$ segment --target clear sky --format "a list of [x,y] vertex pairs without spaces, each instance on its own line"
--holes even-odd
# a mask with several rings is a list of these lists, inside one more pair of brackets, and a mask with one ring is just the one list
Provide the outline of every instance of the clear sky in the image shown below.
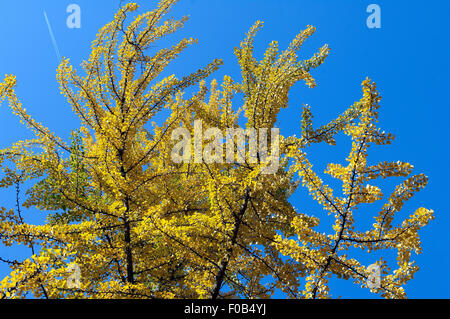
[[[178,35],[168,38],[168,42],[183,37],[198,37],[199,44],[189,48],[169,69],[180,76],[196,70],[216,58],[222,58],[226,64],[212,76],[220,80],[225,73],[240,80],[239,70],[233,51],[253,23],[258,19],[265,22],[265,26],[257,37],[255,51],[260,58],[270,41],[278,40],[281,48],[285,48],[298,32],[310,24],[317,27],[317,32],[304,46],[303,57],[308,57],[326,42],[333,49],[326,63],[312,73],[318,83],[318,88],[309,89],[302,83],[295,86],[291,92],[289,108],[281,113],[278,124],[284,134],[300,133],[300,110],[304,103],[311,105],[317,123],[324,123],[338,115],[361,96],[361,83],[367,75],[376,81],[383,97],[379,126],[397,136],[393,146],[371,149],[369,162],[405,160],[415,165],[414,173],[425,173],[430,179],[428,187],[416,196],[406,206],[400,217],[405,218],[417,208],[423,206],[435,210],[436,219],[420,232],[423,244],[423,254],[415,258],[421,269],[405,288],[410,298],[450,298],[450,222],[448,194],[449,179],[448,160],[450,103],[448,97],[449,51],[450,47],[448,17],[450,2],[446,0],[411,1],[406,0],[181,0],[170,15],[177,17],[190,14],[190,20]],[[78,65],[90,54],[90,45],[100,27],[110,21],[119,4],[120,0],[16,0],[2,2],[0,13],[0,74],[16,74],[18,82],[17,92],[27,110],[38,120],[63,137],[69,137],[71,129],[77,128],[78,121],[65,100],[59,93],[56,77],[57,58],[44,15],[45,10],[61,55],[69,57],[74,65]],[[8,147],[12,142],[31,136],[4,104],[0,108],[0,148]],[[322,172],[326,162],[343,160],[350,148],[345,137],[339,139],[336,147],[319,146],[310,152],[316,167]],[[351,283],[332,281],[334,296],[365,298],[377,297],[367,290],[356,287]],[[291,199],[298,209],[326,219],[326,215],[300,189]],[[373,2],[381,7],[382,29],[369,29],[366,24],[367,15],[366,8]],[[81,7],[81,29],[68,29],[66,8],[73,2]],[[0,192],[0,206],[13,207],[12,192]],[[157,1],[151,0],[139,0],[140,13],[152,9]],[[3,255],[24,254],[23,249],[7,250],[0,246]],[[32,211],[26,214],[27,220],[38,222],[43,220]],[[374,262],[382,253],[374,257],[361,257],[368,265]],[[377,211],[369,207],[359,213],[370,215]],[[393,182],[382,182],[387,190],[393,190]],[[0,264],[0,278],[7,273],[6,267]],[[401,179],[393,179],[397,185]]]

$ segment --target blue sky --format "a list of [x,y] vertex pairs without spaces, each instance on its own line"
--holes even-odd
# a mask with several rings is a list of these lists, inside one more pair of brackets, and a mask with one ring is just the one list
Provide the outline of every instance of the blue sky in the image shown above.
[[[334,118],[361,96],[361,82],[368,76],[375,80],[383,97],[379,126],[395,134],[397,138],[392,146],[372,149],[369,158],[372,162],[404,160],[415,165],[414,173],[425,173],[430,179],[428,187],[416,196],[406,205],[401,217],[405,217],[421,206],[434,209],[437,219],[421,231],[423,254],[416,257],[420,270],[405,288],[410,298],[449,298],[450,272],[449,202],[446,197],[450,178],[448,169],[449,139],[448,121],[450,116],[447,77],[450,72],[448,32],[448,16],[450,2],[445,0],[414,1],[396,0],[182,0],[170,14],[176,17],[189,14],[190,20],[182,31],[164,42],[192,36],[199,38],[199,44],[191,47],[174,63],[170,70],[180,76],[196,70],[216,58],[223,58],[225,65],[212,76],[220,80],[226,73],[239,80],[240,74],[233,51],[253,23],[259,19],[266,23],[256,40],[255,51],[260,58],[270,41],[278,39],[280,48],[285,48],[298,32],[310,24],[317,27],[317,32],[305,45],[302,56],[307,58],[326,42],[333,49],[325,64],[312,73],[318,83],[318,88],[309,89],[301,82],[291,90],[289,108],[283,111],[278,121],[283,134],[300,133],[300,110],[304,103],[311,105],[317,123],[324,123]],[[55,71],[58,63],[43,13],[47,12],[61,55],[69,57],[75,66],[89,55],[91,42],[100,28],[111,19],[119,4],[119,0],[39,0],[2,1],[0,15],[0,74],[16,74],[18,82],[17,92],[27,110],[38,120],[66,139],[79,123],[64,97],[59,94]],[[13,142],[31,136],[4,104],[0,108],[0,148],[7,147]],[[349,150],[349,145],[345,138],[339,138],[337,147],[320,146],[311,150],[311,156],[320,173],[329,161],[342,161]],[[351,283],[332,281],[334,296],[365,298],[377,297]],[[323,218],[328,218],[305,194],[302,189],[291,198],[297,208]],[[382,29],[368,29],[366,7],[372,3],[378,4],[381,9]],[[68,29],[66,8],[71,2],[81,6],[81,29]],[[12,194],[3,190],[0,194],[0,206],[13,207]],[[152,9],[157,1],[151,0],[140,0],[141,12]],[[400,180],[395,178],[392,182],[383,182],[388,194]],[[40,222],[41,218],[29,211],[26,215],[28,221]],[[362,256],[369,266],[377,258]],[[4,266],[0,264],[0,278],[8,272]],[[26,253],[16,248],[4,254]],[[369,207],[365,213],[369,215],[376,211]]]

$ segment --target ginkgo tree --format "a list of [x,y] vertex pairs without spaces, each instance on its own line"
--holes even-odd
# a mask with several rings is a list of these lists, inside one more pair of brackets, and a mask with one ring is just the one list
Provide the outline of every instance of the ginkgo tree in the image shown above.
[[[82,64],[83,75],[79,75],[66,57],[56,72],[61,91],[81,121],[80,127],[72,132],[71,142],[66,142],[29,115],[15,94],[16,77],[8,75],[0,85],[0,102],[7,98],[10,108],[35,135],[33,139],[18,142],[0,152],[0,161],[3,174],[0,187],[17,187],[17,208],[0,210],[0,240],[4,246],[22,244],[31,248],[32,255],[24,260],[0,259],[9,264],[12,272],[0,282],[0,297],[21,298],[31,295],[41,298],[269,298],[279,290],[291,298],[330,298],[328,281],[331,276],[352,280],[366,287],[371,270],[349,254],[351,247],[371,251],[382,249],[397,249],[398,269],[392,271],[383,258],[377,263],[382,273],[379,286],[369,288],[387,298],[406,298],[403,286],[418,269],[410,257],[412,252],[421,253],[418,230],[433,218],[433,212],[422,207],[395,227],[394,216],[414,193],[425,186],[427,179],[422,175],[413,176],[397,187],[374,220],[373,230],[355,230],[354,216],[361,204],[382,200],[381,189],[368,183],[378,177],[409,176],[413,166],[402,162],[369,165],[367,149],[370,144],[390,144],[392,136],[376,129],[380,98],[372,81],[363,82],[363,97],[330,123],[314,129],[310,107],[304,108],[299,136],[275,136],[278,113],[288,106],[288,94],[293,85],[302,80],[310,87],[317,85],[310,72],[322,64],[330,51],[325,44],[311,59],[301,60],[297,55],[304,42],[316,30],[310,26],[296,36],[286,50],[280,52],[276,41],[271,42],[261,61],[255,59],[253,49],[254,37],[263,24],[258,20],[235,51],[241,70],[242,79],[225,76],[220,84],[216,79],[208,85],[205,80],[223,63],[217,59],[196,72],[181,78],[171,75],[164,77],[165,67],[196,39],[184,39],[170,47],[154,52],[152,43],[182,28],[187,18],[163,20],[176,0],[161,0],[156,9],[129,19],[129,15],[139,8],[133,2],[122,7],[111,22],[101,29],[93,43],[89,59]],[[335,144],[335,135],[345,133],[353,142],[347,165],[330,164],[325,172],[342,181],[344,197],[337,197],[313,170],[305,152],[315,143]],[[315,231],[320,219],[294,208],[288,199],[294,192],[306,190],[336,220],[329,235]],[[232,149],[221,143],[220,133],[230,129],[256,133],[260,144],[270,144],[271,156],[260,147],[252,148],[249,138],[240,148],[231,135]],[[219,141],[210,148],[194,143],[191,150],[175,151],[180,127],[193,136],[198,129],[201,122],[202,139]],[[21,208],[33,208],[47,219],[42,225],[29,224],[22,218]],[[24,203],[20,203],[19,189],[30,184]],[[201,151],[200,160],[190,161],[187,155]],[[280,164],[272,172],[266,173],[273,160]],[[160,125],[156,123],[155,115],[167,115]],[[226,153],[232,161],[222,161],[218,155]],[[189,97],[186,89],[198,86]]]

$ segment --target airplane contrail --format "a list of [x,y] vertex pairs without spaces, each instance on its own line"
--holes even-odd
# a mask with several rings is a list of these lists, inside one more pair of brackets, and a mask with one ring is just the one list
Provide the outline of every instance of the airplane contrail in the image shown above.
[[56,55],[57,55],[58,63],[61,61],[61,57],[60,52],[58,47],[49,21],[45,9],[44,11],[44,15],[48,28],[50,35],[55,51]]

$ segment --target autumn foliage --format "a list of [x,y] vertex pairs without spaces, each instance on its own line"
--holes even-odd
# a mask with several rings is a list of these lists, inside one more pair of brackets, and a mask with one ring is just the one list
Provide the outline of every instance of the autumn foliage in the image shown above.
[[[139,8],[135,3],[122,7],[112,21],[101,29],[93,42],[91,55],[82,65],[82,75],[64,58],[56,74],[62,91],[82,124],[73,132],[71,141],[65,142],[28,114],[15,93],[15,76],[6,76],[0,87],[0,100],[6,98],[12,111],[36,135],[32,140],[20,141],[0,152],[0,162],[3,173],[0,187],[17,187],[18,194],[24,183],[32,185],[26,194],[26,200],[14,209],[0,209],[0,240],[5,247],[19,243],[30,247],[30,258],[23,260],[0,259],[11,267],[11,273],[0,282],[0,297],[19,298],[31,295],[41,298],[269,298],[279,290],[291,298],[331,298],[328,282],[332,276],[352,281],[364,287],[369,276],[369,268],[352,255],[353,247],[368,252],[391,249],[397,251],[397,265],[381,258],[377,263],[382,270],[381,283],[373,291],[387,298],[406,298],[404,287],[418,269],[411,256],[422,251],[418,231],[433,218],[433,211],[421,207],[406,218],[396,216],[405,202],[428,183],[424,175],[410,176],[413,166],[403,162],[370,164],[368,146],[390,144],[394,136],[377,129],[380,97],[373,82],[368,79],[363,82],[362,98],[330,123],[314,128],[310,107],[304,107],[298,136],[281,136],[279,148],[280,168],[273,174],[262,174],[265,164],[257,162],[233,163],[174,163],[171,153],[175,143],[171,133],[180,126],[194,132],[194,122],[201,119],[204,130],[238,128],[244,123],[246,128],[275,128],[280,109],[287,107],[289,89],[300,80],[310,87],[316,86],[311,72],[323,63],[330,50],[325,44],[311,59],[300,60],[297,54],[305,40],[314,34],[314,27],[305,28],[281,53],[275,41],[270,44],[261,61],[254,59],[253,40],[262,23],[256,22],[235,52],[242,72],[241,80],[225,76],[220,84],[215,79],[208,85],[205,80],[223,63],[217,59],[195,73],[179,78],[172,75],[157,80],[167,65],[196,40],[184,39],[170,47],[156,51],[151,44],[183,27],[186,20],[163,19],[176,0],[162,0],[155,10],[130,19],[130,14]],[[345,164],[329,164],[325,173],[342,182],[342,196],[337,195],[315,172],[305,150],[317,143],[334,144],[336,134],[346,134],[353,144]],[[319,217],[292,206],[288,198],[295,192],[308,191],[323,209]],[[374,217],[371,229],[356,229],[354,216],[363,212],[361,206],[385,199],[384,208]],[[406,178],[387,199],[372,180],[395,176]],[[46,223],[38,225],[29,224],[22,218],[21,210],[33,207],[46,217]],[[329,233],[320,233],[315,228],[327,217],[335,222]],[[67,285],[75,264],[80,270],[79,283]],[[162,112],[168,115],[160,125],[151,120]],[[184,91],[195,86],[199,88],[190,96]]]

